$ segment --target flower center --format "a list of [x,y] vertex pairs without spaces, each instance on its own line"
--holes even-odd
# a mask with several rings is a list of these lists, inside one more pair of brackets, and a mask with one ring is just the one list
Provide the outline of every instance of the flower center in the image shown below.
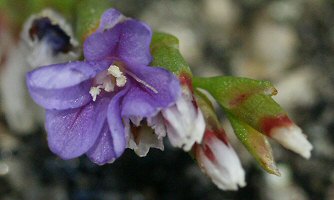
[[96,76],[94,80],[94,85],[96,86],[91,87],[89,93],[91,94],[93,101],[96,101],[97,96],[100,94],[102,89],[106,92],[111,92],[115,90],[115,85],[118,87],[124,87],[127,81],[127,78],[118,66],[113,64],[105,71],[102,72]]

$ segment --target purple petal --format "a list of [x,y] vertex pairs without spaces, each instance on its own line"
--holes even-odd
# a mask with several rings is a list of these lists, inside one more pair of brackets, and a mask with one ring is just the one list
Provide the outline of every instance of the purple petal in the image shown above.
[[106,62],[100,62],[96,63],[90,62],[70,62],[68,63],[51,65],[39,68],[27,73],[26,80],[30,94],[36,103],[47,109],[56,109],[61,110],[79,107],[88,103],[91,99],[89,92],[91,85],[91,80],[98,73],[109,66],[110,63]]
[[94,33],[85,40],[84,45],[84,56],[86,60],[91,61],[97,61],[105,59],[114,57],[116,49],[117,49],[117,43],[119,39],[120,31],[119,29],[110,29],[112,30],[107,30],[103,32],[96,32]]
[[107,121],[105,121],[104,125],[100,134],[97,140],[92,148],[87,152],[87,156],[95,163],[101,165],[113,162],[116,158],[114,151],[113,142],[113,138],[111,137],[111,133]]
[[127,143],[127,138],[125,134],[125,128],[122,120],[121,113],[121,103],[124,96],[127,92],[129,88],[127,85],[126,88],[125,88],[115,95],[112,99],[108,107],[107,114],[108,112],[107,116],[110,132],[111,130],[112,141],[116,158],[117,158],[122,155],[126,147]]
[[104,30],[113,28],[115,25],[124,20],[125,20],[125,16],[117,10],[115,9],[107,9],[109,10],[105,11],[101,17],[100,23],[99,27],[97,31],[100,32],[104,31]]
[[141,66],[139,65],[135,67],[128,67],[135,72],[134,75],[141,81],[145,82],[145,84],[139,82],[132,79],[131,84],[131,88],[124,98],[123,102],[122,111],[122,116],[126,116],[129,117],[133,116],[150,117],[154,116],[160,110],[169,106],[175,102],[181,94],[181,90],[179,80],[170,72],[166,70],[161,68],[155,67]]
[[116,26],[115,29],[120,28],[121,32],[117,49],[117,57],[122,61],[129,63],[133,63],[138,64],[147,65],[151,62],[152,58],[150,52],[150,45],[152,37],[152,32],[149,26],[144,23],[134,20],[128,20]]
[[150,44],[152,36],[151,30],[146,24],[133,20],[128,20],[118,24],[113,28],[107,30],[103,32],[99,32],[95,33],[88,37],[84,44],[84,55],[87,60],[119,59],[121,61],[129,63],[134,63],[139,64],[148,65],[152,59],[150,52]]
[[94,144],[96,140],[100,134],[103,124],[106,119],[106,109],[110,100],[109,98],[101,98],[96,101],[79,108],[60,111],[51,110],[47,110],[46,115],[46,129],[48,133],[48,143],[51,151],[58,155],[64,159],[69,159],[77,157],[87,152]]

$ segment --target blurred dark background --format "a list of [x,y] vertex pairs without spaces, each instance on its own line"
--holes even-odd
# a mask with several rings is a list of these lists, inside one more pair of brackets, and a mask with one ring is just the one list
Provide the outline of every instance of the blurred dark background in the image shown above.
[[282,174],[281,178],[266,174],[255,162],[235,138],[231,134],[229,137],[238,153],[247,174],[247,186],[236,192],[221,191],[202,173],[190,156],[166,143],[164,152],[157,150],[151,150],[146,158],[140,158],[128,149],[123,156],[111,165],[97,166],[84,157],[68,161],[60,160],[48,150],[45,133],[42,126],[32,133],[23,135],[10,130],[4,112],[0,118],[0,200],[37,200],[41,199],[56,200],[102,200],[106,199],[121,200],[125,199],[138,200],[177,200],[181,199],[206,200],[226,199],[299,200],[334,200],[334,120],[334,86],[334,0],[283,0],[279,1],[247,0],[115,0],[115,8],[121,10],[125,15],[141,19],[151,25],[153,29],[175,34],[180,40],[181,51],[197,76],[230,75],[269,80],[275,84],[279,92],[275,98],[289,113],[298,125],[302,127],[314,147],[311,159],[306,160],[272,142],[275,157]]

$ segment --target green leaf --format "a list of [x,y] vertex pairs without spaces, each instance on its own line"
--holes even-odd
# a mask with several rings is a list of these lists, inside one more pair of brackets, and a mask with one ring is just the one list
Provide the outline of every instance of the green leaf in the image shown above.
[[276,93],[274,86],[268,81],[262,81],[245,78],[226,76],[218,76],[216,77],[211,77],[207,78],[203,77],[194,77],[193,82],[194,86],[204,89],[208,91],[214,95],[218,97],[218,99],[224,106],[228,108],[233,107],[233,105],[238,103],[238,101],[242,101],[244,96],[246,98],[249,94],[260,93],[265,94],[272,95]]
[[88,36],[91,34],[98,28],[101,15],[108,9],[112,7],[112,4],[110,0],[99,0],[98,2],[95,0],[79,0],[77,5],[76,8],[77,19],[76,20],[76,33],[78,38],[83,42],[86,38]]
[[153,60],[151,64],[153,66],[157,66],[162,67],[172,72],[178,76],[184,74],[192,78],[192,74],[188,64],[186,62],[182,56],[179,50],[179,43],[178,39],[174,36],[166,33],[155,32],[152,39],[151,46],[151,53],[153,57]]
[[245,123],[241,121],[234,117],[231,113],[227,112],[227,116],[229,120],[230,121],[235,133],[238,138],[263,169],[267,171],[268,173],[280,176],[280,173],[275,163],[274,157],[273,156],[271,147],[266,137]]
[[276,90],[270,82],[266,81],[253,80],[248,78],[226,77],[222,77],[202,78],[194,78],[193,81],[194,86],[200,88],[207,90],[218,102],[224,109],[232,113],[236,117],[246,123],[258,131],[263,133],[263,120],[270,118],[276,118],[280,116],[285,116],[286,112],[270,97],[278,92]]

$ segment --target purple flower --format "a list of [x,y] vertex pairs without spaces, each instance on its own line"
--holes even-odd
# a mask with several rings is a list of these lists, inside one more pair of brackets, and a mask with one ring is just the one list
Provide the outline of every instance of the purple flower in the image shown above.
[[[116,10],[110,9],[103,14],[100,22],[100,26],[95,33],[88,37],[84,44],[84,61],[80,61],[51,65],[39,68],[27,74],[27,84],[30,93],[35,102],[46,109],[46,129],[48,133],[48,142],[51,150],[64,159],[71,159],[85,154],[94,162],[101,165],[113,161],[123,153],[129,142],[131,126],[135,125],[134,121],[145,119],[151,121],[160,116],[160,111],[174,103],[181,94],[181,90],[178,79],[170,72],[161,68],[148,66],[152,59],[149,46],[151,41],[152,34],[151,30],[146,24],[132,19],[126,18]],[[154,128],[157,124],[147,123]]]

